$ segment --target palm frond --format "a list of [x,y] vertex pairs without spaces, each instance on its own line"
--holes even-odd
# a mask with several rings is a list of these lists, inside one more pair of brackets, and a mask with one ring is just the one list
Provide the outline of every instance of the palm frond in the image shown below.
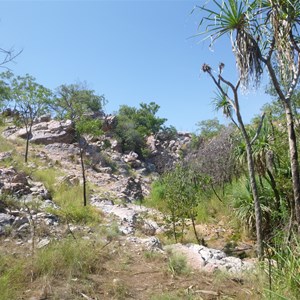
[[[233,108],[231,104],[228,100],[226,95],[225,95],[220,91],[219,90],[214,92],[215,95],[212,102],[214,107],[216,111],[222,110],[222,112],[227,118],[231,118],[232,116]],[[223,89],[227,95],[228,88],[227,87],[223,87]]]

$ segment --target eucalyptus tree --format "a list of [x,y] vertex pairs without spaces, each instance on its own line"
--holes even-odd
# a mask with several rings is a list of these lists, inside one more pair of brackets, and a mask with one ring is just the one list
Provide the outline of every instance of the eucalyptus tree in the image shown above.
[[300,18],[300,2],[297,0],[256,0],[252,1],[246,0],[227,0],[219,1],[214,0],[208,1],[208,5],[198,7],[205,14],[200,23],[200,27],[205,26],[205,30],[199,34],[205,34],[213,43],[225,35],[230,37],[231,44],[240,78],[239,83],[246,88],[253,84],[258,87],[265,68],[268,72],[269,76],[278,98],[284,106],[289,145],[289,152],[293,185],[293,190],[294,198],[292,210],[292,216],[295,215],[299,229],[300,223],[300,184],[298,155],[293,113],[291,99],[299,80],[300,70],[300,36],[299,32]]
[[50,102],[51,109],[55,111],[58,119],[70,119],[73,123],[75,131],[74,139],[78,142],[80,157],[81,167],[83,182],[83,203],[85,207],[87,205],[86,176],[84,158],[84,153],[87,146],[87,142],[84,137],[84,134],[95,135],[101,135],[101,121],[98,117],[101,115],[103,106],[106,102],[104,95],[96,95],[94,91],[86,88],[83,84],[72,84],[70,85],[62,85],[56,89],[56,95],[51,103]]
[[25,127],[26,135],[26,145],[24,158],[26,164],[28,160],[29,142],[32,136],[32,127],[36,118],[45,113],[48,109],[48,103],[51,98],[52,94],[50,90],[46,88],[42,85],[37,83],[35,78],[27,74],[24,76],[14,76],[12,72],[7,71],[1,74],[3,81],[6,82],[5,93],[6,101],[10,101],[10,105],[14,105],[15,109],[18,112],[20,124]]

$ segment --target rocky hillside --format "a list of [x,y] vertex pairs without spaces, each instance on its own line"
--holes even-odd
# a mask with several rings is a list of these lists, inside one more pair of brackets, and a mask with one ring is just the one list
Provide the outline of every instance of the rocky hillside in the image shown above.
[[[80,185],[82,179],[78,145],[74,140],[74,130],[70,121],[59,122],[46,116],[39,119],[33,127],[30,142],[31,160],[25,167],[20,161],[20,154],[23,150],[24,129],[9,125],[2,134],[7,141],[7,151],[0,152],[0,229],[1,243],[9,249],[14,245],[14,253],[18,254],[34,255],[38,249],[50,249],[55,242],[62,241],[70,235],[76,241],[80,239],[90,241],[95,244],[100,238],[103,248],[115,251],[116,255],[135,257],[133,260],[146,266],[150,263],[144,260],[149,255],[151,262],[159,264],[170,260],[170,252],[185,257],[188,267],[196,272],[203,271],[211,273],[218,270],[230,274],[234,277],[242,278],[244,271],[255,269],[254,261],[227,256],[223,248],[214,249],[194,244],[173,244],[165,245],[163,236],[168,229],[164,216],[158,211],[141,205],[143,199],[149,195],[151,184],[163,170],[169,168],[177,162],[191,142],[191,134],[179,133],[171,137],[162,133],[147,138],[148,154],[146,158],[132,151],[123,153],[117,140],[112,137],[108,128],[112,125],[111,115],[105,123],[105,133],[97,138],[86,136],[85,159],[87,179],[90,185],[89,192],[88,218],[93,222],[85,222],[80,213],[85,208],[70,212],[71,203],[65,203],[68,194],[81,192]],[[70,297],[60,294],[61,286],[51,282],[52,290],[46,285],[42,287],[33,285],[24,299],[76,299],[100,299],[150,299],[152,285],[142,287],[118,274],[126,274],[124,270],[112,276],[103,271],[106,279],[93,273],[93,282],[99,280],[112,280],[110,288],[101,287],[96,294],[85,287],[80,291],[72,291]],[[165,287],[160,290],[173,291],[185,287],[194,298],[187,299],[233,299],[220,297],[224,294],[239,294],[235,291],[214,289],[213,285],[207,283],[207,289],[192,280],[182,287],[182,281],[175,280],[172,284],[173,288]],[[217,234],[220,240],[229,234],[221,227],[216,226],[206,231],[206,240]],[[184,264],[177,269],[173,265],[173,275],[183,274]],[[238,245],[236,251],[242,251],[251,247],[251,245]],[[160,271],[146,271],[141,266],[136,274]],[[125,279],[126,287],[124,291],[117,291]],[[164,281],[161,277],[151,278],[154,282]],[[103,265],[112,264],[111,255]],[[255,292],[251,292],[251,300],[256,297]],[[74,287],[77,279],[70,285]],[[158,254],[159,260],[154,259]],[[238,285],[244,281],[240,279]],[[36,281],[32,276],[31,281]]]

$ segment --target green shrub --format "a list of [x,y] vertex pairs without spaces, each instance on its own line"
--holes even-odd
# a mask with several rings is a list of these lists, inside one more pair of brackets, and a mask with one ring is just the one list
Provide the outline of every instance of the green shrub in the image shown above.
[[164,201],[165,197],[165,193],[166,187],[162,180],[158,180],[154,181],[151,187],[151,191],[149,197],[146,198],[144,204],[144,205],[155,208],[159,210],[164,211],[166,208],[166,204]]
[[178,275],[187,274],[190,272],[190,268],[187,266],[187,262],[186,257],[180,254],[174,253],[172,253],[168,261],[168,270],[174,275]]
[[[247,179],[242,179],[238,182],[234,184],[232,194],[232,204],[234,211],[236,217],[250,233],[255,233],[255,215],[254,204],[250,184],[249,180]],[[261,206],[263,221],[265,228],[270,225],[271,213],[272,213],[269,203],[271,203],[270,199],[274,199],[272,193],[267,185],[263,188],[259,185],[259,191]]]
[[266,288],[265,293],[266,298],[271,299],[291,300],[295,300],[299,299],[300,283],[300,243],[296,241],[296,245],[292,246],[287,246],[283,247],[280,243],[280,247],[271,249],[274,253],[272,259],[276,262],[272,264],[271,267],[266,265],[264,266],[269,278],[271,281],[271,287],[269,283],[267,290]]

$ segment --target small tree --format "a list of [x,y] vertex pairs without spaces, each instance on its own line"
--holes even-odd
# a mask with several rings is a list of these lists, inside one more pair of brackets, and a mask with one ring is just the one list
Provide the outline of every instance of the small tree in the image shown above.
[[162,126],[166,121],[166,119],[157,117],[156,115],[160,107],[155,102],[150,102],[149,104],[141,103],[139,108],[132,107],[125,105],[121,106],[117,115],[117,126],[115,130],[115,134],[117,138],[120,142],[122,146],[123,151],[131,150],[136,152],[141,155],[143,155],[143,150],[145,146],[145,139],[148,135],[157,133],[162,127]]
[[[27,74],[24,76],[15,76],[10,72],[6,72],[1,74],[1,78],[7,81],[7,85],[3,87],[4,95],[7,100],[11,102],[10,105],[14,105],[19,114],[19,118],[21,125],[25,127],[26,133],[26,137],[25,162],[26,164],[28,160],[29,142],[32,137],[32,127],[36,118],[43,114],[47,111],[48,107],[48,103],[52,95],[51,91],[40,84],[35,82],[35,78]],[[9,86],[9,90],[7,90],[7,86]]]
[[195,125],[199,128],[196,130],[200,132],[199,133],[201,137],[206,139],[210,139],[218,135],[225,127],[224,125],[220,124],[218,119],[217,118],[211,119],[200,121]]
[[173,235],[176,242],[178,234],[176,227],[177,223],[181,222],[182,229],[180,233],[182,236],[186,223],[184,218],[190,218],[192,225],[194,234],[196,239],[199,244],[204,244],[204,240],[199,237],[196,230],[196,226],[195,222],[197,214],[197,207],[199,203],[199,194],[203,189],[203,188],[206,183],[206,178],[194,172],[191,168],[183,166],[178,166],[173,170],[168,172],[162,177],[162,181],[165,187],[164,194],[167,210],[167,212],[171,214],[170,219],[172,225]]
[[83,182],[83,203],[85,207],[87,205],[86,178],[84,159],[84,153],[88,144],[84,138],[84,134],[95,135],[101,135],[101,123],[100,119],[94,116],[102,112],[102,107],[106,102],[105,97],[96,95],[94,91],[88,89],[81,84],[72,84],[70,85],[63,85],[57,88],[56,95],[51,104],[51,108],[56,112],[58,118],[65,119],[69,119],[73,122],[75,130],[75,138],[78,143],[80,154],[80,158]]

